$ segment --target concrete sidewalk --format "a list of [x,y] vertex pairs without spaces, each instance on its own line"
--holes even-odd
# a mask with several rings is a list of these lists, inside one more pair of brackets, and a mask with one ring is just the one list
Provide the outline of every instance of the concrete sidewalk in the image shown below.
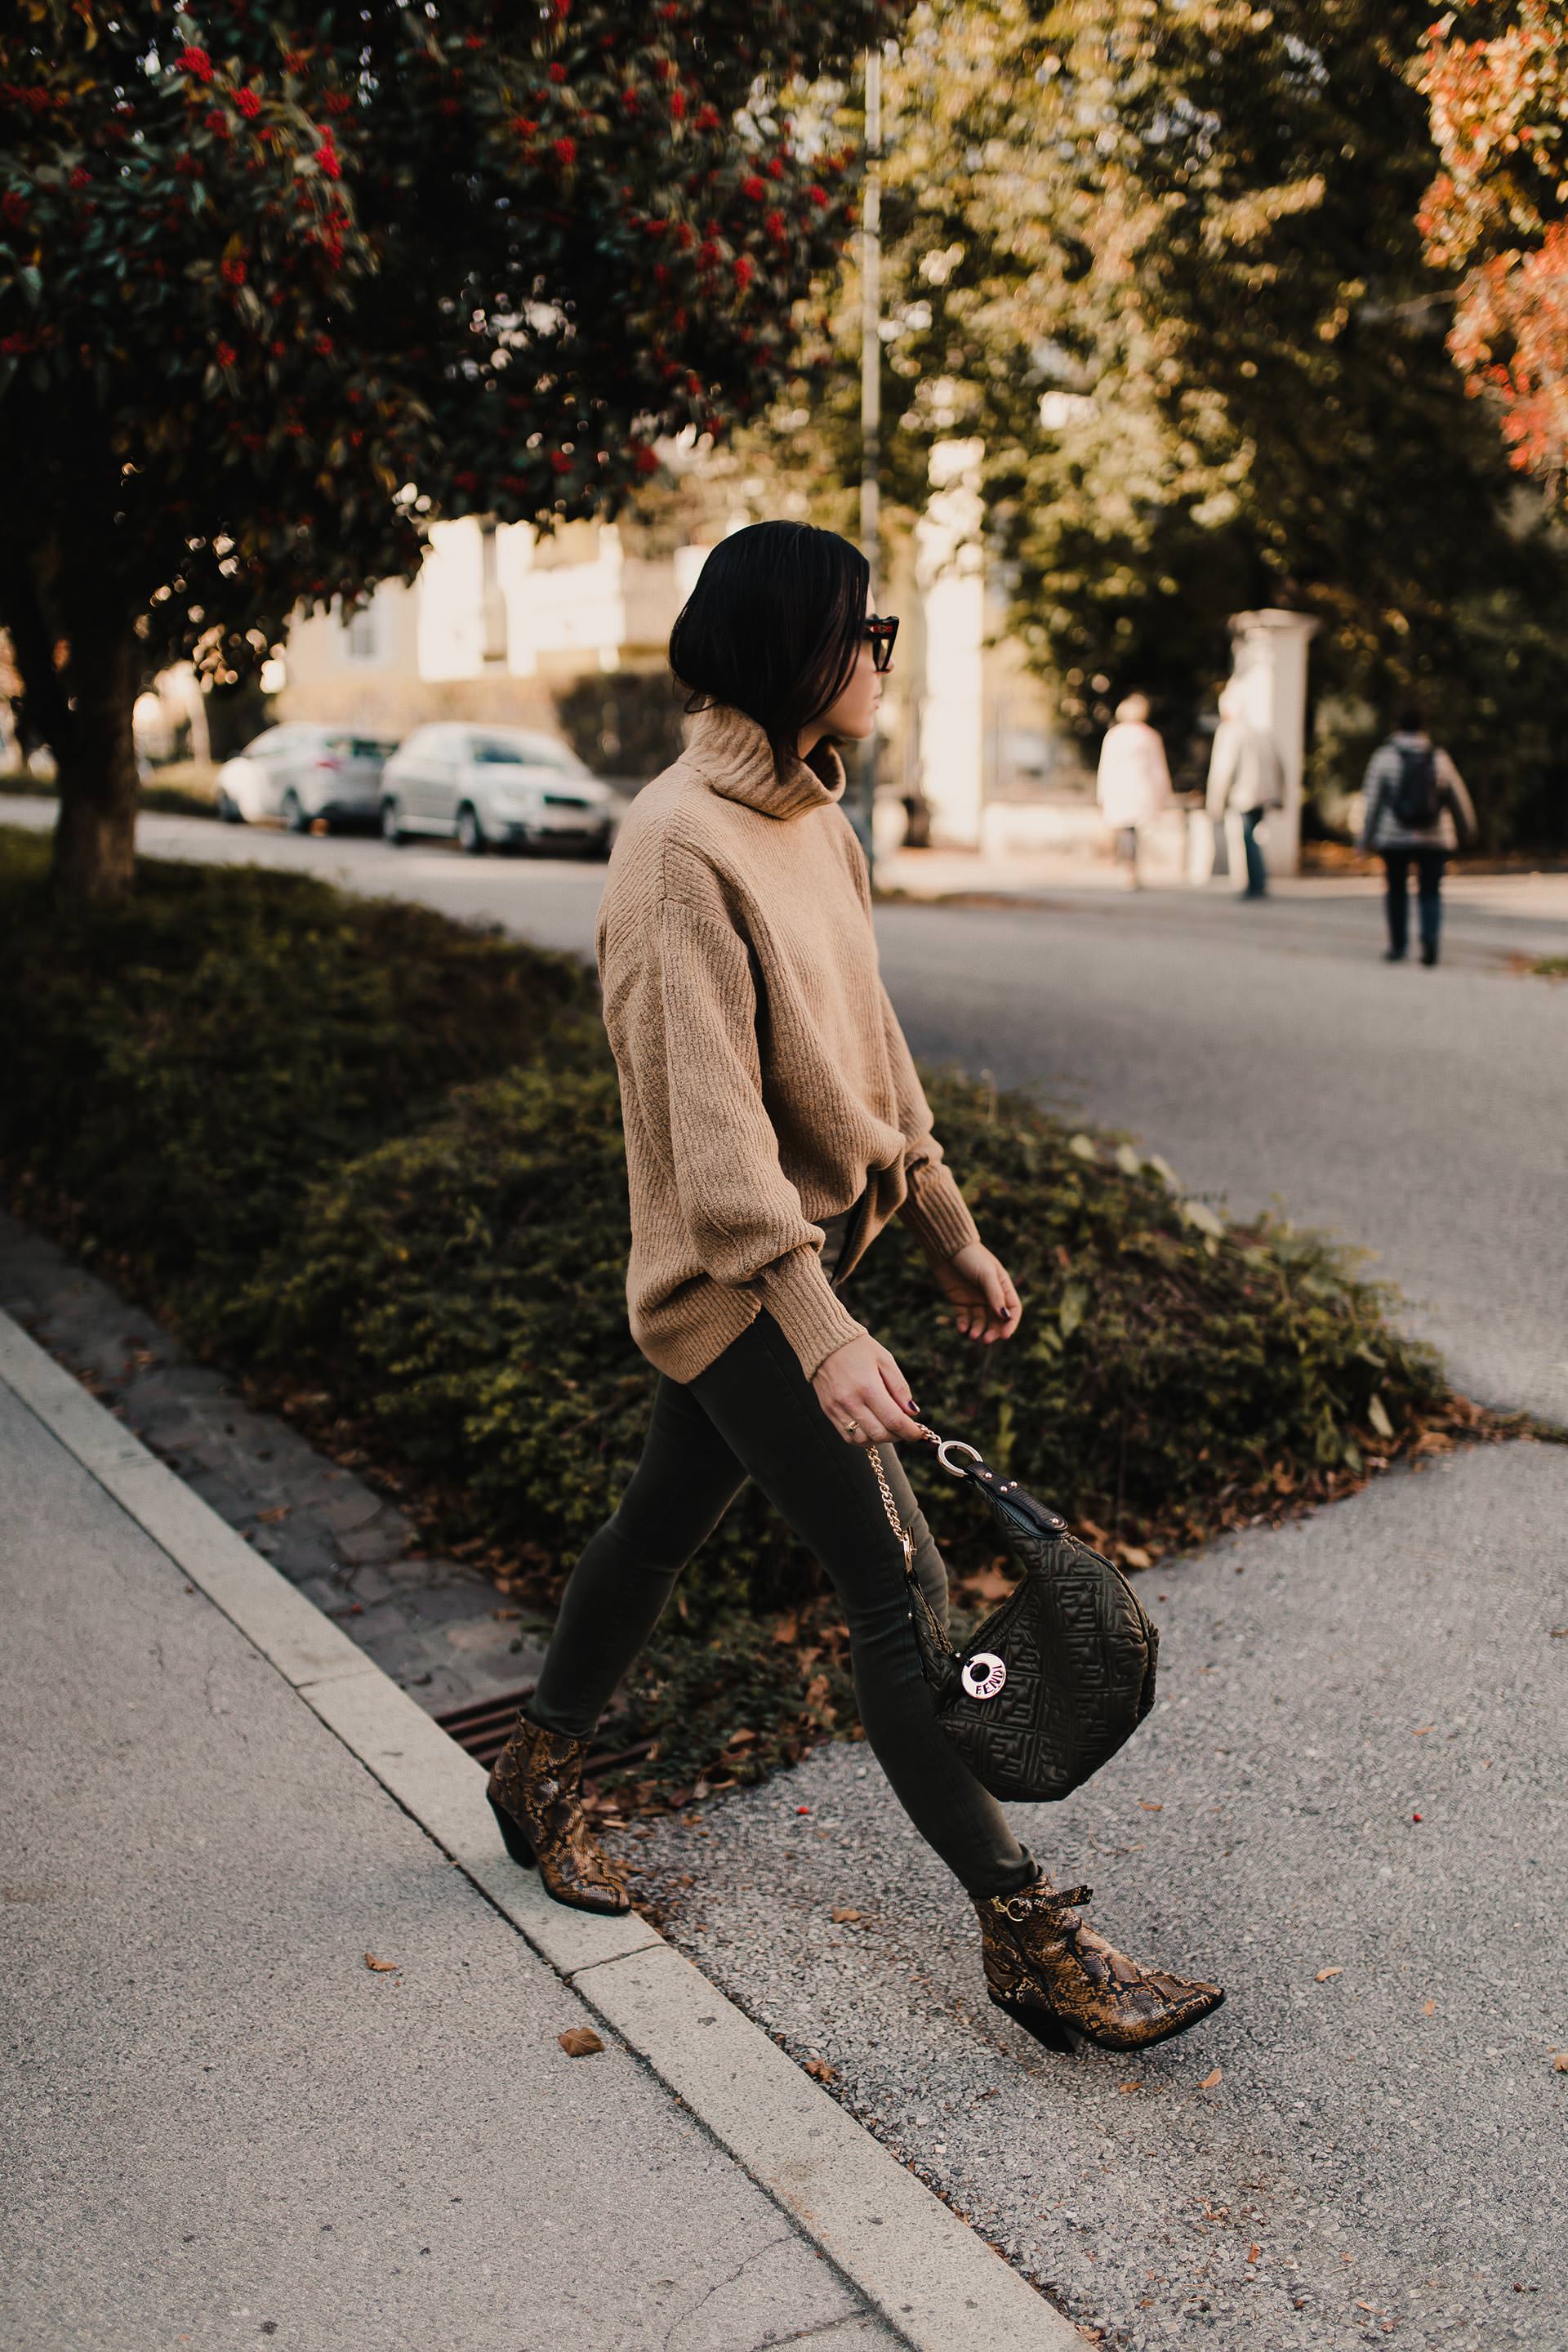
[[[544,1904],[530,1874],[485,1899],[503,1866],[471,1824],[479,1771],[363,1656],[8,1322],[0,1317],[0,1699],[6,1746],[4,1880],[6,2112],[0,2197],[6,2218],[0,2342],[10,2352],[151,2352],[277,2343],[348,2352],[424,2345],[453,2352],[737,2352],[801,2341],[884,2352],[900,2344],[1068,2343],[1075,2332],[641,1922],[595,1922]],[[874,2273],[881,2235],[908,2256],[908,2287]],[[569,2058],[556,2036],[595,2023],[603,2053]],[[764,2124],[773,2150],[736,2159]]]

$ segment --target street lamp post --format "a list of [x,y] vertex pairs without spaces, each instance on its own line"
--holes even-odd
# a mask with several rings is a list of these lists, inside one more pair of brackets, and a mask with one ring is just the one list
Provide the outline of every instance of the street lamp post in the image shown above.
[[[882,147],[881,51],[875,45],[867,50],[864,62],[865,152],[860,247],[862,290],[861,322],[861,427],[859,530],[862,549],[869,566],[871,597],[875,601],[879,590],[879,485],[881,412],[880,170]],[[853,816],[868,864],[874,861],[873,826],[877,741],[875,732],[862,747]]]

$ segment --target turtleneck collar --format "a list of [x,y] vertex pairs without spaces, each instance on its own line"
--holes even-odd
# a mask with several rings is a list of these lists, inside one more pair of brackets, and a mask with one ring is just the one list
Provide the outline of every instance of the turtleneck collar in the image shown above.
[[806,761],[793,757],[778,763],[765,732],[759,723],[732,706],[717,705],[697,713],[692,722],[685,756],[715,792],[773,819],[785,819],[838,802],[845,789],[845,774],[838,754],[830,742],[821,742]]

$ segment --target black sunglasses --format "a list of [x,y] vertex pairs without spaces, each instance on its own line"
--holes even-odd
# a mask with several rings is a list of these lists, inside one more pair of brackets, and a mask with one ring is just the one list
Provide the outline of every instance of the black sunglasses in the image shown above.
[[865,624],[865,639],[871,645],[875,669],[881,674],[889,669],[900,623],[896,616],[868,617]]

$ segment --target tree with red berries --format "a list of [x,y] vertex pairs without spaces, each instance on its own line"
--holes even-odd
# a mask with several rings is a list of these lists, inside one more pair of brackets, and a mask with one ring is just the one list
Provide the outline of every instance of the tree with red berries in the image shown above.
[[430,520],[471,512],[540,524],[611,511],[657,464],[661,436],[713,435],[762,408],[800,362],[808,298],[852,231],[854,153],[791,122],[791,97],[851,69],[856,50],[892,21],[898,0],[671,0],[628,8],[610,1],[404,0],[148,0],[128,11],[94,0],[18,0],[0,34],[0,441],[5,487],[0,614],[23,685],[26,722],[58,761],[56,881],[67,898],[111,904],[131,887],[136,783],[131,707],[149,675],[182,656],[223,678],[256,667],[290,614],[416,571]]

